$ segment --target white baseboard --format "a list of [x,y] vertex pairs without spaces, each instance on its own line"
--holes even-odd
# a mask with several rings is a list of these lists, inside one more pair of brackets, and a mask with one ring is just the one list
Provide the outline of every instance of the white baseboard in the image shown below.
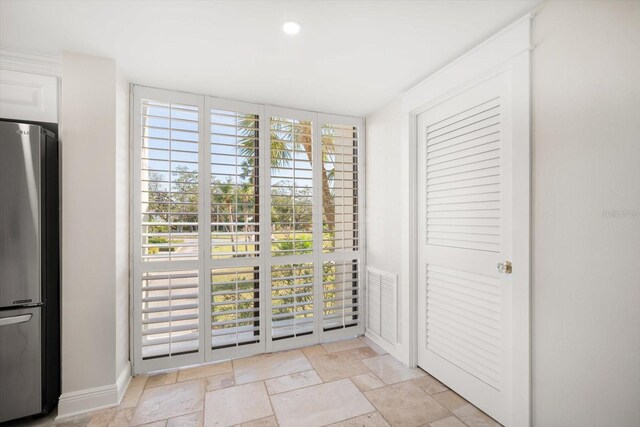
[[119,376],[116,383],[117,391],[117,396],[118,398],[117,401],[119,405],[130,383],[131,379],[131,364],[127,361],[126,365]]
[[130,373],[130,364],[128,363],[125,367],[114,384],[88,389],[81,390],[62,394],[59,400],[58,409],[58,414],[56,421],[85,413],[116,406],[119,404],[129,384],[131,378]]

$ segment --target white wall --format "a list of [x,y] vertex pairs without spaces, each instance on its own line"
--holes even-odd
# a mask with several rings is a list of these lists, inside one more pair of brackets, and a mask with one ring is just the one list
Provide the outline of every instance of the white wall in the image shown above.
[[60,417],[102,406],[116,405],[123,389],[128,378],[128,338],[125,332],[128,319],[128,148],[126,83],[119,74],[115,61],[65,52],[63,59],[61,139],[62,143],[62,394],[58,413]]
[[[640,426],[640,2],[548,2],[534,19],[533,88],[533,417],[536,426]],[[627,210],[634,212],[620,217],[606,217],[604,210]]]
[[[547,427],[582,426],[640,426],[640,235],[640,2],[548,2],[533,22],[533,131],[533,184],[532,337],[533,422],[535,426]],[[390,352],[405,363],[409,363],[407,302],[409,298],[407,272],[408,242],[404,232],[397,232],[397,223],[407,220],[407,170],[411,160],[403,128],[408,126],[395,102],[367,116],[367,264],[399,275],[402,310],[403,342]],[[604,217],[603,210],[631,210],[622,218]]]
[[[403,197],[406,176],[403,180],[403,158],[399,141],[401,114],[401,103],[396,101],[377,111],[368,117],[366,123],[367,146],[366,153],[366,186],[367,190],[366,205],[367,253],[367,265],[394,274],[398,274],[399,303],[398,314],[408,316],[408,310],[402,310],[402,306],[406,304],[408,287],[407,278],[402,269],[402,227],[403,212],[402,201],[409,196]],[[399,344],[394,347],[386,347],[386,350],[402,361],[408,363],[408,347],[401,344],[408,342],[408,328],[402,328],[399,321],[398,336]]]

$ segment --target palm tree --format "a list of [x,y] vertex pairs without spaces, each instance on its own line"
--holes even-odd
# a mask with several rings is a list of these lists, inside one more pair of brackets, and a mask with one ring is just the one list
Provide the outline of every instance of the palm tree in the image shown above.
[[[270,146],[270,168],[275,169],[283,168],[290,165],[293,150],[303,148],[310,164],[312,164],[312,122],[301,121],[303,122],[294,121],[291,125],[279,122],[271,123]],[[324,144],[323,159],[321,163],[322,176],[323,211],[328,229],[333,230],[335,221],[335,213],[334,196],[330,184],[334,176],[334,171],[326,169],[325,164],[329,155],[334,152],[333,137],[329,135],[323,135],[322,140]],[[240,131],[245,138],[239,142],[240,152],[246,159],[245,171],[256,173],[255,162],[257,158],[257,150],[251,137],[255,137],[256,132],[252,127],[255,122],[255,117],[239,120]],[[280,121],[285,122],[286,118]],[[287,129],[290,125],[291,129]]]

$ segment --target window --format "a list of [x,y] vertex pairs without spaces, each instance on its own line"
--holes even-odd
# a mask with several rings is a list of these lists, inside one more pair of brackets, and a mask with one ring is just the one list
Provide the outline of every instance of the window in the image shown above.
[[133,303],[134,369],[137,373],[296,347],[363,333],[361,301],[362,295],[361,215],[363,203],[360,176],[362,169],[362,120],[273,107],[134,86],[133,138],[133,268],[134,284]]

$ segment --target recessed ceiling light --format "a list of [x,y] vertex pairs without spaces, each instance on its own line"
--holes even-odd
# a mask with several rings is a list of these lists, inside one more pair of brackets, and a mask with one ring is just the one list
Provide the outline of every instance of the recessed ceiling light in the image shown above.
[[292,21],[288,21],[283,24],[283,30],[286,34],[293,35],[299,33],[300,29],[300,25],[296,22]]

